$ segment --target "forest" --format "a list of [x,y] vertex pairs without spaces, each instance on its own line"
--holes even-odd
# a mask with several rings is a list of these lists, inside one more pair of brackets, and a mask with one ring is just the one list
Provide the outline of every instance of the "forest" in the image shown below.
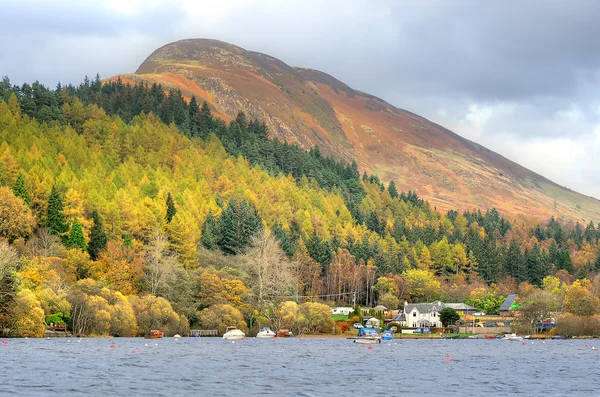
[[272,138],[264,123],[249,119],[242,113],[229,123],[213,117],[210,106],[156,84],[125,84],[120,81],[101,81],[98,76],[79,85],[49,89],[38,83],[15,86],[5,77],[0,84],[0,331],[9,336],[42,336],[47,323],[64,324],[76,335],[141,336],[150,329],[163,329],[167,334],[182,333],[190,327],[222,330],[232,324],[254,333],[259,325],[283,326],[301,333],[330,332],[334,325],[327,304],[352,304],[398,308],[405,301],[469,302],[492,313],[506,294],[518,292],[532,307],[566,311],[572,318],[597,315],[600,292],[600,229],[591,222],[583,225],[499,214],[496,209],[440,212],[418,196],[419,185],[409,192],[399,192],[393,181],[385,185],[376,175],[360,174],[356,163],[348,164],[322,154],[317,147],[306,151],[297,145]]

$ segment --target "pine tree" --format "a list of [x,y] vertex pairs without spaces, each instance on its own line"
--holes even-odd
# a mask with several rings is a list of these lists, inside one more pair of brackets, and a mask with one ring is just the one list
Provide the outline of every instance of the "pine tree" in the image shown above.
[[22,174],[23,173],[19,173],[15,183],[13,187],[13,192],[15,196],[20,198],[29,206],[31,203],[30,197],[27,189],[25,184],[25,180]]
[[166,219],[167,223],[170,223],[173,218],[176,214],[177,212],[173,199],[170,192],[169,191],[166,201],[167,208],[166,215]]
[[254,206],[245,202],[239,202],[233,199],[223,211],[218,222],[218,245],[225,255],[235,255],[244,252],[250,244],[252,238],[258,231],[262,230],[262,220],[259,215]]
[[83,232],[82,226],[76,218],[72,225],[71,230],[66,243],[67,247],[72,248],[78,248],[84,251],[87,249],[87,246]]
[[47,226],[50,233],[60,236],[64,235],[68,230],[65,217],[63,213],[63,205],[62,198],[55,185],[53,185],[48,202],[47,211]]
[[399,196],[398,191],[396,185],[394,181],[390,181],[389,185],[388,186],[388,191],[392,199],[396,199]]
[[211,250],[218,248],[218,231],[216,222],[214,216],[209,209],[206,219],[202,228],[202,233],[201,242],[204,247]]
[[92,260],[97,260],[102,250],[106,249],[107,243],[107,236],[104,230],[103,224],[98,212],[95,209],[92,213],[92,217],[93,223],[90,233],[90,239],[88,247],[88,252]]

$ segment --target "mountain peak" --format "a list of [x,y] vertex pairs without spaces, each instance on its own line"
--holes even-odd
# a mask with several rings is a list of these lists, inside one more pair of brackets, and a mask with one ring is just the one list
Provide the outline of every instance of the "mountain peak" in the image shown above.
[[153,52],[140,66],[135,74],[121,75],[124,80],[158,82],[168,87],[180,89],[185,96],[208,101],[218,116],[230,121],[240,111],[265,122],[274,137],[297,143],[306,148],[317,146],[326,153],[348,161],[356,160],[360,168],[376,174],[384,181],[394,180],[401,190],[415,190],[440,209],[497,208],[505,213],[532,215],[545,218],[551,215],[564,219],[584,221],[600,218],[600,202],[562,187],[482,146],[468,140],[418,115],[399,109],[376,97],[353,89],[329,74],[314,69],[290,66],[277,58],[220,41],[208,39],[187,39],[167,44]]

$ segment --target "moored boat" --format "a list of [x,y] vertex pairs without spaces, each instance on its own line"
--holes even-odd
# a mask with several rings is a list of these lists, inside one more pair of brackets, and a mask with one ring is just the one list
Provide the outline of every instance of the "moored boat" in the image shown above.
[[144,337],[147,339],[157,339],[162,338],[164,337],[164,333],[158,330],[150,330],[148,334]]
[[485,339],[495,339],[498,337],[495,335],[485,335]]
[[354,343],[365,344],[372,344],[381,343],[381,338],[378,333],[374,328],[363,328],[358,330],[357,338],[354,338]]
[[226,331],[223,336],[223,339],[230,340],[240,340],[244,338],[245,337],[245,333],[237,328],[238,327],[231,326],[227,327]]
[[393,333],[391,330],[384,330],[382,336],[381,335],[381,340],[386,341],[392,341],[394,340]]
[[292,337],[293,335],[294,334],[290,331],[286,329],[279,329],[277,332],[277,337]]
[[264,327],[260,329],[256,336],[258,338],[272,338],[276,337],[276,333],[273,331],[268,327]]

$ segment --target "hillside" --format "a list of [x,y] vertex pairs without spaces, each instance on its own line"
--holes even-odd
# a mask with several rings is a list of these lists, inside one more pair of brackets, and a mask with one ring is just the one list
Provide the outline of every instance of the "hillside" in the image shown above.
[[600,201],[569,190],[491,151],[415,114],[397,108],[378,98],[355,90],[325,73],[310,69],[291,67],[276,58],[215,40],[191,39],[168,44],[158,49],[143,62],[135,73],[121,75],[121,80],[157,82],[168,88],[178,88],[188,98],[194,96],[200,101],[205,100],[212,106],[215,115],[229,121],[240,111],[265,122],[273,135],[307,148],[318,146],[322,152],[347,160],[356,159],[360,170],[376,174],[384,181],[395,180],[400,190],[413,189],[439,209],[451,209],[496,208],[504,213],[533,215],[545,219],[552,215],[563,220],[587,221],[600,219]]

